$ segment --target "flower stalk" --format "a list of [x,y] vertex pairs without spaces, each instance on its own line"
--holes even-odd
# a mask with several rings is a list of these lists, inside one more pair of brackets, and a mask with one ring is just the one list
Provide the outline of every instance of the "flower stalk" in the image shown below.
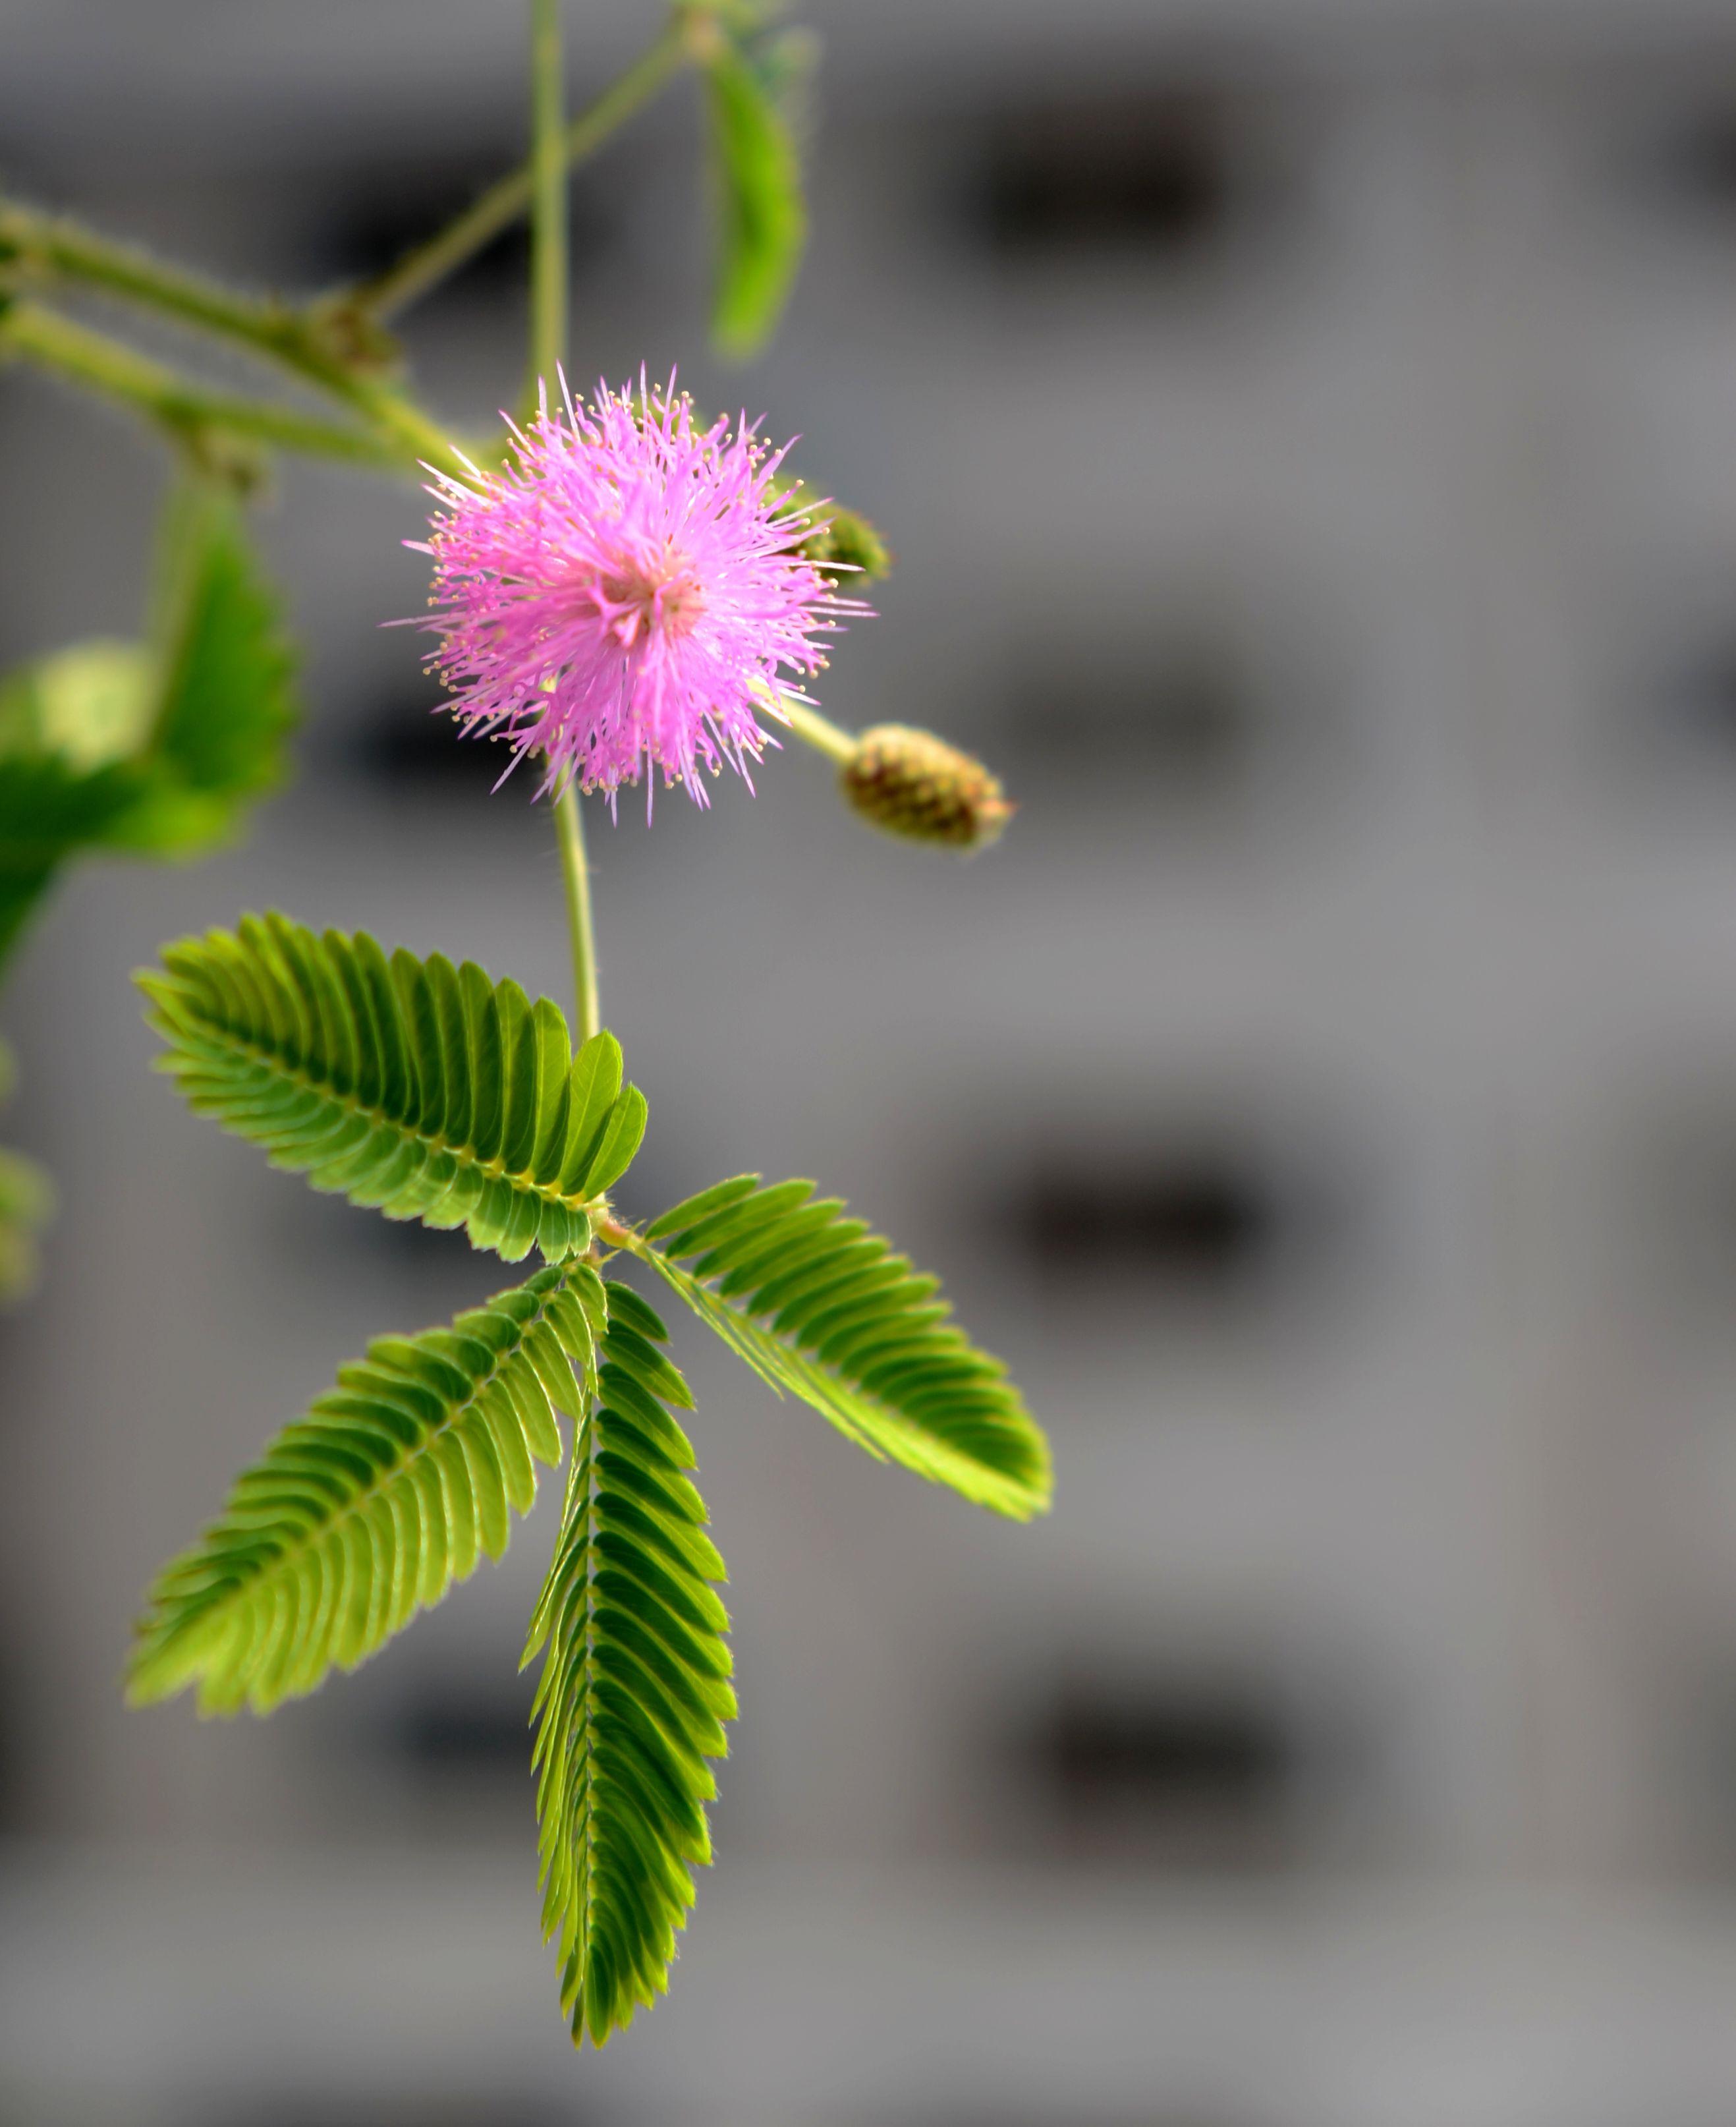
[[[554,403],[559,392],[568,326],[569,265],[565,69],[561,0],[530,0],[532,92],[532,257],[530,376],[527,397]],[[562,866],[579,1040],[586,1041],[601,1028],[594,929],[579,793],[570,778],[556,793],[556,822]]]
[[781,692],[776,695],[773,713],[799,738],[840,766],[846,766],[855,759],[858,742],[856,737],[816,711]]

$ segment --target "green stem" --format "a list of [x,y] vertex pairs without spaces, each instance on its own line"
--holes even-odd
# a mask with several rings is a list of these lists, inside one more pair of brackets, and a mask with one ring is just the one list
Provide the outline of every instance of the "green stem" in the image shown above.
[[[566,341],[568,266],[561,0],[530,0],[532,155],[530,386],[532,398],[539,385],[555,394]],[[600,1022],[593,913],[579,791],[569,779],[555,800],[571,953],[578,1038],[581,1043],[599,1030]]]
[[279,302],[247,296],[203,277],[85,229],[69,219],[47,216],[12,202],[0,203],[0,262],[28,275],[70,279],[141,304],[224,338],[236,340],[305,372],[309,359],[321,360],[305,345],[306,325],[298,312]]
[[[413,248],[381,275],[353,288],[348,299],[355,309],[377,320],[390,319],[418,301],[518,220],[531,204],[536,182],[534,164],[528,161],[485,191],[471,206],[435,235]],[[679,10],[658,40],[608,89],[566,126],[561,153],[567,168],[592,155],[678,71],[693,49],[692,17]]]
[[559,391],[559,372],[565,353],[568,299],[567,172],[564,137],[565,83],[561,0],[530,0],[532,149],[530,164],[532,194],[531,321],[527,401],[534,408],[539,386],[555,401]]
[[165,429],[177,443],[200,455],[214,433],[375,467],[400,466],[402,453],[381,437],[279,406],[213,391],[122,343],[34,303],[17,300],[0,311],[0,353],[11,353],[144,414]]
[[581,811],[577,788],[570,782],[555,801],[556,818],[561,857],[572,961],[578,1039],[581,1043],[600,1030],[600,1017],[592,907]]
[[[329,304],[305,312],[269,299],[256,299],[85,230],[73,222],[0,203],[0,268],[21,285],[68,281],[131,301],[242,346],[340,401],[376,429],[389,449],[372,454],[375,463],[395,457],[409,468],[423,461],[458,470],[460,462],[444,430],[404,394],[371,369],[385,352],[376,342],[362,356],[346,351],[357,339],[355,320]],[[301,416],[285,414],[276,440],[286,448],[320,448],[297,439]]]
[[791,731],[814,748],[842,766],[847,765],[856,757],[859,745],[856,737],[814,710],[780,693],[778,699],[778,713]]

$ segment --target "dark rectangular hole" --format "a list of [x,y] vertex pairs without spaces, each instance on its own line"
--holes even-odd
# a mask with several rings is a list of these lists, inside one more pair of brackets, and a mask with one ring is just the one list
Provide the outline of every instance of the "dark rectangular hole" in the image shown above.
[[1697,766],[1717,765],[1724,773],[1736,775],[1736,640],[1712,645],[1679,660],[1663,679],[1653,698],[1649,721],[1654,747],[1678,757],[1691,756]]
[[429,1689],[409,1699],[395,1713],[384,1738],[388,1754],[414,1777],[433,1781],[510,1779],[528,1788],[532,1738],[529,1722],[535,1679],[527,1672],[485,1694]]
[[[417,798],[459,801],[486,797],[513,761],[513,751],[505,739],[466,735],[436,683],[430,679],[425,685],[412,685],[381,700],[357,724],[348,756],[355,770],[385,791],[401,795],[414,792]],[[528,777],[528,788],[535,788],[534,765],[527,762],[513,772],[514,782]]]
[[1054,664],[1038,652],[1023,660],[1010,689],[1005,732],[1010,766],[1022,758],[1040,765],[1046,789],[1053,782],[1102,793],[1106,770],[1114,770],[1107,788],[1147,802],[1168,796],[1192,799],[1227,793],[1246,778],[1251,764],[1259,716],[1245,674],[1230,647],[1202,641],[1180,642],[1157,651],[1143,670],[1093,670],[1088,658]]
[[1736,100],[1725,98],[1705,102],[1677,114],[1672,121],[1654,130],[1639,155],[1639,186],[1662,206],[1691,221],[1705,234],[1736,239]]
[[1294,1741],[1280,1708],[1266,1695],[1233,1679],[1157,1683],[1141,1689],[1077,1679],[1062,1688],[1030,1724],[1019,1750],[1032,1803],[1052,1845],[1075,1858],[1133,1857],[1149,1865],[1188,1868],[1270,1867],[1294,1859],[1293,1799],[1297,1771]]
[[983,126],[977,218],[991,245],[1002,254],[1030,256],[1090,249],[1135,252],[1161,258],[1192,257],[1223,238],[1239,211],[1241,187],[1236,144],[1224,101],[1209,91],[1170,88],[1057,97],[997,112]]
[[[378,274],[466,208],[518,159],[523,149],[507,140],[495,154],[478,154],[458,158],[387,159],[357,164],[333,180],[329,171],[303,187],[305,206],[297,238],[299,270],[313,282],[339,283]],[[441,290],[467,298],[522,303],[528,269],[527,226],[521,217],[463,264]],[[616,224],[602,189],[580,175],[569,193],[572,257],[575,272],[594,272],[613,246]]]
[[1179,1148],[1171,1153],[1115,1161],[1055,1160],[1038,1165],[1014,1199],[1010,1226],[1044,1277],[1059,1281],[1133,1277],[1191,1294],[1227,1296],[1254,1282],[1270,1266],[1287,1214],[1267,1180],[1254,1167],[1200,1149]]

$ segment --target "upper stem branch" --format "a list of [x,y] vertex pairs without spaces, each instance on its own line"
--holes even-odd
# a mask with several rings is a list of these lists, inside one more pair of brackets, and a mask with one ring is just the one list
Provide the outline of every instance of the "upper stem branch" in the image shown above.
[[[523,215],[531,203],[536,180],[532,163],[527,163],[499,179],[444,228],[409,249],[385,272],[350,290],[345,301],[355,310],[380,321],[393,317],[428,293]],[[685,10],[678,12],[656,42],[590,106],[566,125],[561,151],[567,168],[592,155],[679,69],[693,49],[692,18]]]
[[532,128],[532,148],[530,166],[532,216],[531,321],[527,401],[534,408],[540,386],[553,402],[559,391],[559,372],[565,353],[569,267],[563,39],[560,0],[531,0]]
[[[530,0],[532,152],[530,396],[533,404],[539,387],[555,397],[565,347],[568,305],[567,168],[564,111],[564,59],[560,0]],[[569,779],[556,797],[556,808],[571,952],[579,1040],[582,1043],[599,1030],[600,1021],[593,916],[579,791]]]
[[[354,324],[327,306],[300,310],[273,299],[253,297],[60,219],[11,203],[0,203],[0,272],[24,287],[70,282],[141,305],[179,322],[213,334],[270,361],[343,405],[373,429],[388,448],[371,456],[376,463],[395,457],[408,469],[423,461],[456,470],[453,446],[440,425],[381,373],[378,335],[365,353],[359,353]],[[319,448],[299,438],[314,430],[303,416],[286,411],[270,439],[287,448]]]
[[149,417],[196,457],[209,460],[214,433],[376,467],[402,464],[402,451],[376,433],[340,425],[284,407],[212,391],[121,343],[33,302],[16,300],[0,310],[0,354],[12,353],[86,386]]

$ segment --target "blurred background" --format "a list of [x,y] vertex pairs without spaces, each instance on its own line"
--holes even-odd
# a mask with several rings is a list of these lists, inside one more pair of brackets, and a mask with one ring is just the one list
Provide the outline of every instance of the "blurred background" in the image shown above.
[[[1001,847],[967,865],[875,838],[835,804],[825,764],[797,749],[698,817],[678,798],[593,819],[605,1007],[653,1113],[623,1203],[638,1215],[741,1168],[819,1175],[945,1277],[975,1334],[1011,1360],[1056,1442],[1057,1510],[1020,1530],[867,1460],[676,1324],[733,1611],[743,1715],[672,1997],[601,2056],[571,2057],[538,1936],[520,1636],[554,1530],[549,1499],[509,1555],[365,1670],[262,1724],[122,1711],[116,1678],[139,1592],[255,1451],[372,1334],[438,1321],[501,1281],[461,1244],[321,1200],[187,1113],[159,1078],[127,976],[168,937],[263,905],[481,960],[560,997],[568,982],[551,822],[433,718],[414,637],[377,625],[423,603],[419,496],[353,474],[291,468],[262,532],[308,649],[300,777],[239,852],[196,869],[77,871],[26,947],[0,1014],[23,1075],[4,1133],[53,1167],[64,1196],[38,1300],[0,1324],[0,2120],[168,2127],[1730,2127],[1736,2087],[1736,6],[1659,0],[811,1],[824,38],[810,262],[775,350],[743,378],[707,361],[692,94],[669,97],[575,181],[579,372],[680,367],[702,403],[764,409],[808,476],[882,524],[900,564],[825,676],[835,718],[929,723],[983,752],[1023,807]],[[206,265],[302,289],[381,263],[522,149],[522,24],[485,0],[0,0],[0,168],[8,187]],[[0,377],[0,664],[137,622],[163,462],[121,423],[17,372]],[[408,323],[428,396],[474,427],[518,386],[523,248],[505,242]],[[650,5],[571,5],[574,95],[594,92],[655,28]]]

